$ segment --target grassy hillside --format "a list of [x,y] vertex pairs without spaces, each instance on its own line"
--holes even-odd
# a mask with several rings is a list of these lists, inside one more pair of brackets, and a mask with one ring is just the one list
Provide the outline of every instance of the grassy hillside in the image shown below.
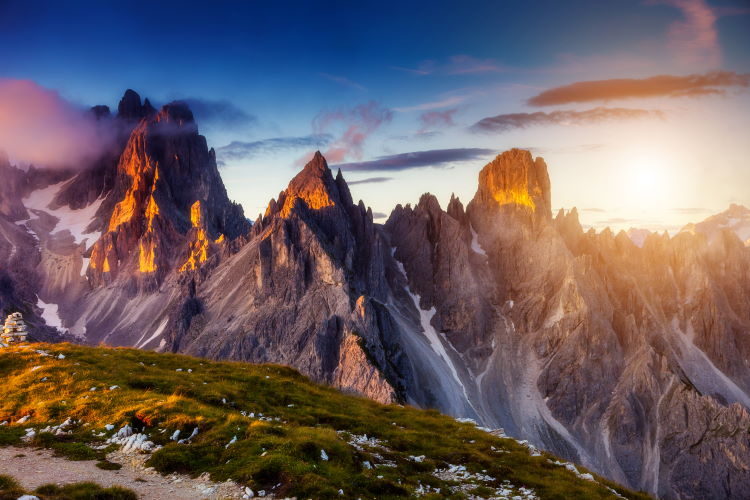
[[207,361],[189,357],[126,349],[94,348],[65,344],[37,344],[0,350],[0,424],[0,445],[44,446],[72,459],[99,459],[101,467],[118,467],[106,461],[106,453],[121,446],[106,441],[126,425],[139,437],[130,439],[131,446],[148,439],[152,444],[147,464],[162,472],[209,473],[214,481],[232,479],[257,491],[302,498],[395,498],[421,496],[428,498],[511,497],[552,499],[647,498],[580,469],[555,463],[558,459],[545,453],[530,453],[529,448],[511,439],[499,438],[468,423],[462,423],[436,412],[392,405],[386,406],[314,384],[292,369],[279,366]]

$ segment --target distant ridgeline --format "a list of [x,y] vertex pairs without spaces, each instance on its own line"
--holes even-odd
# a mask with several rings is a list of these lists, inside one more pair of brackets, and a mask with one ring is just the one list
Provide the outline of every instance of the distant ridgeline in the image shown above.
[[250,225],[241,207],[229,199],[215,160],[186,103],[174,101],[158,110],[128,90],[113,117],[106,108],[96,108],[98,119],[113,120],[121,132],[116,149],[85,170],[19,170],[0,157],[0,308],[23,312],[34,339],[49,339],[59,330],[81,343],[126,346],[219,359],[291,365],[313,380],[384,403],[408,403],[476,421],[555,453],[636,489],[667,498],[750,498],[750,254],[750,214],[742,206],[675,234],[639,233],[636,245],[625,232],[583,230],[575,208],[552,215],[552,191],[545,161],[520,148],[503,152],[480,170],[475,196],[466,205],[453,196],[445,208],[428,192],[415,205],[396,206],[385,224],[374,224],[372,210],[353,199],[342,171],[332,172],[322,154],[317,153]]

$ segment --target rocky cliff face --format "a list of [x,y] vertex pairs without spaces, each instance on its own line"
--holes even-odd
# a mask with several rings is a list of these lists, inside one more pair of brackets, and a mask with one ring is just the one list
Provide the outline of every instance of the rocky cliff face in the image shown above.
[[53,325],[83,342],[133,346],[217,358],[288,364],[319,381],[384,402],[405,402],[475,419],[583,464],[625,484],[669,498],[736,498],[750,495],[750,369],[750,249],[731,231],[699,229],[730,224],[736,217],[670,236],[650,234],[637,247],[625,233],[582,231],[576,210],[551,216],[551,186],[544,161],[520,149],[503,153],[481,170],[476,194],[466,207],[455,197],[443,211],[434,195],[424,194],[416,206],[397,206],[384,226],[373,223],[371,210],[353,200],[341,172],[334,175],[318,152],[251,227],[239,207],[228,199],[213,156],[186,105],[174,102],[158,110],[129,90],[112,118],[104,108],[93,109],[96,116],[116,122],[122,134],[120,145],[85,172],[17,171],[0,160],[9,180],[0,203],[0,306],[20,309],[40,336],[54,332]]
[[[468,207],[466,219],[455,209],[452,224],[464,228],[443,242],[428,232],[397,230],[419,222],[420,210],[409,211],[408,221],[404,221],[405,210],[397,208],[386,225],[398,247],[396,254],[413,261],[404,267],[430,267],[431,259],[407,250],[424,244],[434,256],[445,252],[458,257],[457,244],[471,237],[487,264],[477,275],[493,277],[484,297],[493,297],[493,316],[474,306],[474,319],[487,317],[492,339],[489,348],[481,336],[466,335],[459,339],[446,333],[444,341],[465,352],[484,353],[471,359],[477,398],[473,402],[484,421],[504,426],[508,432],[591,466],[623,482],[668,498],[734,498],[750,494],[747,446],[748,371],[746,349],[750,327],[747,303],[750,293],[747,271],[749,252],[735,235],[727,231],[711,242],[701,235],[650,236],[640,249],[624,234],[582,232],[575,211],[550,219],[548,181],[543,163],[526,152],[514,150],[499,156],[480,173],[480,188]],[[457,297],[456,291],[437,280],[429,296]],[[475,298],[481,279],[463,276],[462,286]],[[410,286],[423,287],[419,273],[410,274]],[[449,213],[432,209],[432,220],[450,217]],[[472,259],[462,259],[462,266],[452,265],[451,269],[472,266]]]
[[319,152],[268,207],[238,251],[219,263],[208,273],[192,272],[190,296],[177,308],[179,327],[168,334],[167,349],[215,358],[250,360],[258,362],[279,362],[294,366],[313,378],[387,402],[396,401],[399,380],[395,332],[373,327],[374,317],[387,292],[383,279],[385,246],[373,223],[371,211],[353,204],[348,188],[340,175],[335,179]]

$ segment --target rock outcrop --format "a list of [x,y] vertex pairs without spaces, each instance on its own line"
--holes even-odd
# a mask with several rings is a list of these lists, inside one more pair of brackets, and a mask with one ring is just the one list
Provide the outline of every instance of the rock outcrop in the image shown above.
[[347,187],[340,175],[335,179],[319,152],[291,182],[254,225],[248,239],[234,255],[219,264],[207,276],[195,276],[194,292],[177,311],[192,311],[188,320],[168,335],[167,349],[209,357],[285,363],[294,366],[313,378],[387,402],[396,401],[396,384],[388,382],[389,373],[368,360],[374,356],[385,360],[383,339],[367,324],[370,298],[361,294],[365,291],[376,294],[382,287],[384,245],[372,221],[372,214],[362,206],[354,205]]
[[[406,268],[430,268],[431,258],[409,249],[425,246],[433,256],[443,253],[460,256],[455,244],[471,235],[487,265],[474,274],[493,277],[486,297],[493,297],[494,316],[472,309],[475,318],[490,318],[491,346],[480,336],[444,337],[458,351],[485,354],[471,357],[474,389],[466,387],[483,422],[502,426],[511,434],[578,461],[631,486],[669,498],[736,498],[750,494],[747,471],[750,459],[746,449],[748,395],[746,346],[750,344],[750,277],[747,273],[750,252],[732,232],[724,232],[711,243],[702,235],[649,235],[640,249],[624,234],[583,232],[575,210],[550,219],[548,181],[540,160],[533,161],[528,153],[515,150],[499,156],[480,173],[480,186],[464,217],[456,207],[453,225],[464,225],[458,236],[442,241],[426,231],[393,229],[418,225],[421,212],[397,208],[386,225]],[[428,296],[457,295],[446,282],[435,281]],[[424,287],[420,272],[409,273],[409,285],[415,288]],[[468,291],[483,281],[464,275],[462,284]],[[449,213],[432,210],[430,220],[443,220]],[[433,269],[424,275],[440,276]]]

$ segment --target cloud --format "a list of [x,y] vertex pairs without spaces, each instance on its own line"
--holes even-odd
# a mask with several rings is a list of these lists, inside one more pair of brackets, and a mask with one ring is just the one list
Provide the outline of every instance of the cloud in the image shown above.
[[458,110],[457,108],[453,108],[441,111],[431,111],[423,113],[420,117],[420,121],[422,125],[420,132],[424,132],[430,129],[456,126],[453,118]]
[[723,6],[716,6],[711,9],[719,17],[746,15],[750,14],[750,7]]
[[391,121],[393,114],[391,110],[382,106],[377,101],[371,101],[351,108],[345,108],[333,111],[324,111],[318,114],[313,120],[313,129],[315,134],[328,134],[336,130],[340,132],[327,151],[323,153],[330,163],[334,163],[343,161],[351,158],[358,159],[362,157],[364,145],[369,137],[383,125]]
[[221,165],[231,162],[246,160],[257,156],[280,153],[286,151],[304,148],[317,148],[326,146],[332,141],[333,137],[327,134],[314,134],[312,135],[297,137],[284,137],[272,138],[251,142],[233,141],[229,144],[216,149],[217,157]]
[[444,108],[457,105],[465,101],[470,96],[462,95],[457,96],[453,96],[435,101],[431,101],[411,106],[393,108],[393,110],[399,112],[420,111],[424,111]]
[[450,58],[448,63],[445,67],[445,71],[449,74],[457,75],[462,74],[474,74],[493,73],[507,71],[509,68],[492,59],[480,59],[465,55],[455,55]]
[[324,78],[339,84],[350,87],[358,89],[363,91],[367,90],[366,87],[345,77],[330,74],[321,72],[317,74]]
[[602,143],[592,143],[588,144],[584,144],[568,146],[546,147],[538,147],[532,146],[521,148],[522,149],[527,149],[536,154],[579,154],[589,152],[600,151],[605,149],[607,145]]
[[373,219],[376,220],[380,219],[384,219],[388,218],[388,214],[381,212],[373,212]]
[[670,211],[680,214],[689,215],[702,214],[706,214],[714,212],[709,208],[691,207],[685,207],[683,208],[674,208]]
[[391,69],[409,73],[411,74],[423,76],[431,74],[432,72],[430,69],[410,68],[399,66],[391,66]]
[[442,149],[410,152],[378,157],[373,160],[339,164],[335,166],[346,171],[399,171],[416,168],[429,167],[443,167],[448,164],[479,159],[495,154],[495,150],[476,148],[457,148],[455,149]]
[[370,177],[362,179],[348,182],[349,185],[365,184],[372,183],[381,183],[389,181],[393,179],[392,177]]
[[227,100],[213,100],[194,97],[179,100],[186,103],[194,114],[198,123],[203,126],[230,129],[244,128],[256,125],[258,121],[257,117],[247,112],[231,102]]
[[97,120],[94,115],[64,99],[55,91],[44,88],[30,80],[0,79],[0,150],[5,150],[13,162],[52,168],[85,168],[114,146],[116,131],[113,121],[108,117]]
[[416,75],[423,76],[435,74],[448,75],[458,75],[481,74],[504,72],[512,69],[507,66],[502,64],[494,59],[483,59],[464,54],[459,54],[450,57],[446,60],[442,61],[428,60],[423,61],[415,68],[411,68],[400,66],[391,66],[392,69]]
[[563,110],[548,112],[520,113],[503,114],[485,118],[477,122],[469,129],[473,132],[503,132],[514,129],[546,125],[577,125],[618,120],[663,117],[663,112],[656,110],[633,109],[623,108],[609,108],[599,107],[593,109],[581,111]]
[[686,76],[660,75],[642,79],[613,79],[578,82],[550,89],[530,98],[527,102],[533,106],[545,106],[594,101],[603,101],[632,98],[669,97],[692,97],[710,95],[724,95],[727,88],[748,88],[750,84],[750,74],[740,74],[728,71],[716,71],[702,74],[695,74]]
[[649,0],[647,5],[669,5],[682,11],[683,19],[671,23],[667,31],[668,47],[677,58],[679,62],[693,68],[697,66],[708,68],[715,68],[720,66],[722,57],[716,25],[717,13],[703,0]]

